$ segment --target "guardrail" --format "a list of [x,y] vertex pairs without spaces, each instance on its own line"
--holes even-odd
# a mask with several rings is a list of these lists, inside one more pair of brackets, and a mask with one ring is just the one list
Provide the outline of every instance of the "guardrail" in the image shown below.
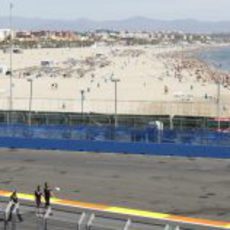
[[[35,212],[32,214],[36,217],[34,219],[28,216],[28,213],[33,212],[33,208],[29,211],[28,210],[23,212],[23,206],[22,208],[23,217],[24,221],[22,222],[17,221],[17,213],[16,208],[12,213],[12,219],[3,222],[4,230],[20,230],[18,229],[31,230],[33,225],[38,230],[60,229],[71,230],[75,229],[80,230],[127,230],[131,229],[150,230],[150,229],[161,230],[211,230],[209,229],[215,230],[230,229],[230,227],[225,227],[207,226],[196,224],[191,224],[185,223],[178,221],[171,221],[151,220],[141,219],[138,220],[134,217],[119,217],[108,215],[107,217],[106,213],[95,213],[90,211],[79,213],[71,213],[63,211],[55,211],[55,209],[51,209],[47,209],[42,216],[36,216]],[[68,218],[60,216],[62,214],[69,215]],[[71,227],[67,227],[69,223],[73,223]],[[51,210],[52,210],[52,215],[50,215]]]
[[[60,200],[57,202],[53,202],[52,208],[44,209],[41,215],[37,215],[35,208],[32,205],[31,201],[27,198],[27,200],[22,200],[23,205],[15,205],[12,210],[12,204],[5,204],[5,211],[3,208],[4,217],[2,221],[0,221],[0,225],[4,226],[4,230],[20,230],[18,229],[29,230],[33,229],[42,230],[58,230],[62,229],[69,230],[119,230],[119,229],[124,230],[134,229],[143,230],[149,230],[151,229],[158,230],[219,230],[230,229],[230,222],[215,221],[207,220],[176,216],[168,214],[154,213],[138,210],[129,210],[126,212],[124,208],[117,208],[118,211],[111,211],[111,208],[98,208],[102,206],[91,205],[95,208],[90,208],[89,204],[84,206],[83,202],[82,204],[77,206],[71,205],[71,201],[67,201],[66,205],[64,200]],[[17,219],[19,212],[23,217],[23,221],[18,221]],[[9,219],[10,214],[12,214],[12,218]],[[27,197],[30,197],[28,193]],[[74,201],[72,201],[73,205]]]

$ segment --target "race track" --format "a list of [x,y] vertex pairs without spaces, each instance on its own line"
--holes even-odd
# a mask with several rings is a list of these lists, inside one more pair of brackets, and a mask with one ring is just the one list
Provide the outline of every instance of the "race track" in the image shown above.
[[230,160],[212,159],[178,158],[145,156],[89,153],[66,152],[60,151],[41,151],[6,149],[0,150],[0,190],[10,190],[17,188],[19,192],[32,193],[37,184],[43,184],[46,180],[53,187],[60,187],[61,191],[54,191],[56,197],[67,199],[72,199],[80,201],[101,204],[113,205],[131,208],[203,218],[222,220],[230,220],[229,192],[230,188]]

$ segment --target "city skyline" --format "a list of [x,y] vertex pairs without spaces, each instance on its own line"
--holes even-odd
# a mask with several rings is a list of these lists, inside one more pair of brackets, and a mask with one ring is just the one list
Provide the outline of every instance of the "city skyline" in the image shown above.
[[11,1],[13,5],[13,12],[15,16],[32,18],[53,19],[71,20],[81,18],[86,18],[99,21],[106,20],[120,20],[137,16],[163,20],[194,19],[204,21],[230,21],[230,16],[228,10],[230,6],[229,0],[188,0],[190,1],[178,0],[122,0],[87,0],[83,1],[77,0],[69,0],[65,1],[61,0],[41,0],[37,1],[33,0],[1,0],[0,17],[4,17],[9,15],[9,6]]

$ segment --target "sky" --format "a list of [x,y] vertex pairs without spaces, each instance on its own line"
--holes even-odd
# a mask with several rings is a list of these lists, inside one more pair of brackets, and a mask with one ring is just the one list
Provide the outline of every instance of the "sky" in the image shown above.
[[80,18],[86,18],[96,20],[119,20],[137,16],[141,16],[156,19],[170,20],[177,19],[192,19],[214,21],[230,20],[230,15],[229,11],[230,7],[230,0],[0,0],[0,17],[5,16],[9,14],[9,2],[11,1],[14,5],[13,14],[17,16],[52,19],[61,19],[70,20]]

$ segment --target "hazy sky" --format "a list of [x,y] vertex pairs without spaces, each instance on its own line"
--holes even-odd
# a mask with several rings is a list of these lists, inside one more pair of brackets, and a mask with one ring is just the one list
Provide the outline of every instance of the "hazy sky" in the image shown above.
[[[62,19],[67,19],[86,18],[98,20],[113,19],[122,19],[134,16],[142,16],[157,19],[164,19],[168,20],[172,19],[191,18],[202,20],[230,20],[230,0],[11,0],[14,4],[14,15],[28,17],[32,17]],[[6,16],[9,11],[9,0],[0,0],[0,16]]]

